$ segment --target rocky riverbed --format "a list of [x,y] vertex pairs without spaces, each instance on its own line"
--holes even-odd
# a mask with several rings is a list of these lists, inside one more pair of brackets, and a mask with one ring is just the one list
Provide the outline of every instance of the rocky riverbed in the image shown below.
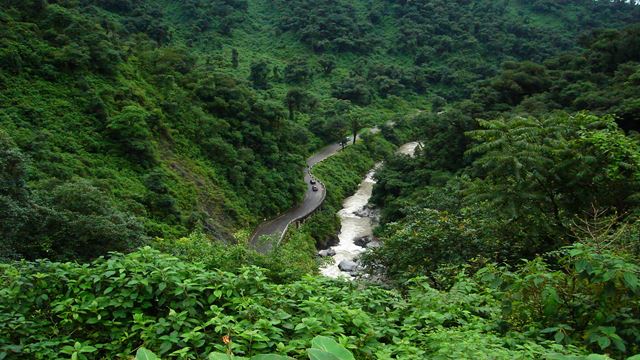
[[[380,245],[373,236],[373,231],[379,218],[379,211],[368,204],[375,183],[374,176],[376,170],[381,164],[377,164],[367,175],[361,183],[356,193],[343,201],[343,207],[338,213],[341,223],[341,230],[338,236],[339,241],[338,245],[322,251],[318,255],[325,257],[333,257],[333,262],[320,270],[323,275],[336,278],[341,276],[351,278],[359,273],[359,266],[357,262],[357,257],[368,248]],[[419,143],[413,142],[402,145],[397,151],[400,153],[412,156]]]

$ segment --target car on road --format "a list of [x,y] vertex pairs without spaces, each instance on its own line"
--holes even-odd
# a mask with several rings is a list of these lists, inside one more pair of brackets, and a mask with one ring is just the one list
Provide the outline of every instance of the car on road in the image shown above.
[[312,190],[315,192],[317,192],[319,190],[317,186],[313,185],[315,186],[312,186]]
[[318,182],[314,179],[311,179],[310,182],[310,184],[314,185]]

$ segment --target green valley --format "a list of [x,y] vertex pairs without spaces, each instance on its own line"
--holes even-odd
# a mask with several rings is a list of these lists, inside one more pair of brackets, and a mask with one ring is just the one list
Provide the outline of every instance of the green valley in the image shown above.
[[[114,359],[125,358],[202,359],[246,358],[283,359],[636,359],[640,351],[640,235],[640,6],[635,1],[551,0],[353,0],[0,0],[0,359]],[[329,279],[319,273],[328,260],[317,256],[318,251],[335,245],[342,225],[337,213],[373,165],[379,164],[370,206],[375,245],[353,260],[358,268],[352,281]],[[261,253],[248,241],[259,224],[301,204],[312,187],[302,176],[309,156],[356,133],[360,139],[312,168],[327,198],[317,212],[293,226],[270,252]],[[421,142],[414,157],[396,154],[395,148],[413,140]]]

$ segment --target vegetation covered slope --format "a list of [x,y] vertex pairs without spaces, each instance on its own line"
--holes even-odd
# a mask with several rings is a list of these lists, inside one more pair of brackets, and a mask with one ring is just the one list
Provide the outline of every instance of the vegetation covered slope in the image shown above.
[[392,2],[300,1],[226,0],[204,1],[137,0],[27,1],[3,0],[0,15],[0,105],[0,130],[3,147],[2,218],[12,225],[2,229],[4,257],[87,259],[110,250],[129,250],[153,237],[177,238],[198,230],[215,239],[230,242],[241,241],[259,220],[275,215],[301,199],[303,185],[299,175],[304,157],[323,142],[336,140],[368,123],[387,121],[395,113],[428,106],[423,94],[439,94],[453,99],[466,94],[468,84],[493,74],[502,59],[540,58],[572,46],[579,33],[601,25],[620,26],[638,19],[638,9],[622,2],[567,2],[559,5],[543,2]]
[[[149,236],[174,237],[198,228],[221,240],[230,239],[236,230],[249,228],[259,216],[271,216],[287,208],[300,198],[303,187],[300,177],[312,135],[302,126],[287,120],[282,105],[255,92],[241,80],[217,71],[194,52],[178,45],[162,45],[168,39],[156,38],[164,23],[149,16],[153,9],[123,17],[107,15],[99,8],[74,2],[56,4],[16,2],[2,12],[2,107],[0,111],[3,145],[11,153],[2,160],[9,177],[1,185],[8,192],[3,198],[3,218],[13,225],[8,238],[18,256],[33,258],[42,257],[87,258],[105,252],[99,248],[124,249],[121,243],[109,243],[107,232],[118,232],[119,221],[112,220],[121,212],[136,223],[136,234],[128,240]],[[81,206],[92,196],[96,208]],[[19,187],[22,195],[15,196],[14,187]],[[82,227],[100,228],[91,233]]]
[[[598,27],[615,28],[638,21],[638,8],[619,0],[614,3],[597,1],[412,1],[399,0],[360,2],[334,0],[318,1],[301,0],[289,1],[273,0],[273,4],[278,12],[278,29],[286,34],[293,34],[316,53],[321,55],[318,61],[322,67],[334,58],[331,54],[351,53],[356,62],[348,68],[349,74],[342,73],[342,78],[332,85],[334,96],[368,104],[372,97],[406,96],[413,93],[433,93],[449,99],[459,99],[467,97],[477,81],[495,74],[502,62],[508,60],[526,60],[541,61],[562,50],[574,48],[579,35]],[[338,64],[348,64],[341,60],[342,54],[337,59]]]
[[[538,313],[524,316],[536,323],[538,336],[562,343],[580,343],[623,358],[639,351],[626,345],[639,344],[637,328],[627,328],[629,316],[612,311],[594,310],[585,322],[580,318],[587,313],[577,308],[588,304],[606,304],[615,297],[591,302],[576,291],[577,279],[564,281],[558,286],[556,275],[563,278],[574,271],[585,272],[581,279],[598,274],[597,268],[622,269],[605,259],[612,254],[627,259],[634,269],[625,279],[607,271],[601,278],[629,285],[629,294],[634,292],[640,253],[638,238],[638,196],[640,173],[640,144],[636,130],[639,119],[635,107],[639,88],[635,80],[640,54],[636,27],[623,30],[598,32],[584,43],[589,47],[580,53],[564,54],[539,64],[528,62],[507,63],[498,75],[478,85],[472,98],[408,119],[404,125],[416,130],[415,137],[423,140],[422,149],[416,158],[394,157],[379,171],[373,198],[383,209],[382,226],[377,231],[383,246],[364,255],[362,259],[368,272],[401,286],[416,276],[427,276],[432,287],[448,289],[454,275],[462,269],[476,273],[488,263],[504,264],[517,272],[532,271],[525,280],[519,280],[511,286],[530,289],[512,299],[526,305],[512,314],[519,320],[533,298],[542,303]],[[586,254],[600,265],[579,261],[572,270],[558,254]],[[634,319],[640,308],[636,302],[628,307]],[[568,307],[566,314],[550,303]],[[602,286],[602,294],[609,293],[614,287]],[[598,332],[608,339],[594,340]],[[543,275],[549,270],[556,271],[554,276]]]
[[[590,31],[598,27],[621,28],[639,20],[638,6],[622,1],[477,1],[65,0],[0,0],[0,251],[3,258],[50,258],[37,261],[6,261],[0,265],[0,359],[128,357],[144,346],[165,358],[207,358],[212,352],[229,351],[239,355],[277,353],[303,359],[314,336],[328,335],[341,341],[360,359],[488,358],[493,359],[622,359],[640,352],[640,270],[637,220],[640,161],[637,131],[639,46],[637,28]],[[324,210],[295,232],[269,256],[259,256],[241,244],[254,224],[296,203],[305,187],[300,178],[305,156],[325,142],[335,141],[374,122],[390,140],[423,139],[423,149],[417,158],[389,157],[380,173],[374,200],[384,207],[382,228],[377,231],[383,245],[361,258],[366,271],[390,288],[303,276],[316,270],[314,242],[323,243],[336,229],[334,210],[375,156],[388,155],[389,144],[374,137],[320,166],[317,173],[333,190]],[[250,263],[267,269],[241,267]]]
[[[237,275],[205,268],[202,264],[188,263],[146,248],[127,255],[113,255],[109,260],[99,259],[88,265],[44,261],[0,266],[0,330],[0,356],[10,359],[45,359],[76,354],[78,358],[128,357],[141,345],[165,358],[202,359],[214,351],[227,352],[221,337],[230,336],[232,353],[245,356],[273,352],[306,359],[305,350],[316,335],[327,335],[338,339],[354,352],[357,359],[449,359],[466,358],[489,359],[579,359],[589,352],[569,344],[572,338],[562,336],[571,325],[582,332],[593,314],[603,310],[632,320],[639,314],[629,313],[629,306],[638,306],[637,267],[620,258],[606,254],[601,255],[615,270],[587,255],[585,249],[576,248],[567,253],[565,260],[569,274],[544,269],[545,263],[538,259],[519,274],[488,267],[475,277],[460,275],[451,289],[442,292],[430,288],[425,279],[415,279],[405,295],[376,287],[361,288],[356,284],[311,277],[284,285],[273,285],[258,268],[247,268]],[[629,333],[610,338],[610,330],[603,326],[593,333],[589,327],[584,335],[595,346],[610,340],[616,351],[638,351],[637,343],[627,341],[635,330],[629,323]],[[538,338],[535,333],[541,329],[536,321],[551,321],[573,311],[585,314],[580,323],[567,323],[565,328],[544,330],[555,335],[559,343]],[[584,303],[563,303],[562,285],[567,282],[575,282],[575,293],[585,299]],[[539,294],[556,292],[558,302],[542,302]],[[614,278],[601,278],[607,271],[614,271]],[[606,295],[597,289],[611,287]],[[624,277],[625,283],[616,282],[617,277]]]

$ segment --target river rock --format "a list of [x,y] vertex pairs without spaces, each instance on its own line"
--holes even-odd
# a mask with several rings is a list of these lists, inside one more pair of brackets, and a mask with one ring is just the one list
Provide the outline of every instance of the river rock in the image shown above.
[[365,249],[370,242],[371,244],[372,238],[369,236],[364,236],[354,240],[354,244],[361,247],[365,247]]
[[330,248],[331,249],[322,250],[318,252],[318,255],[321,257],[331,257],[336,255],[336,251],[334,249]]
[[359,265],[355,262],[350,260],[343,260],[339,263],[338,267],[341,271],[346,272],[352,273],[356,271]]
[[370,242],[366,244],[365,248],[370,249],[379,248],[381,245],[382,244],[378,241],[370,241]]
[[375,209],[372,205],[368,204],[367,204],[360,209],[354,212],[354,216],[355,215],[359,217],[365,217],[372,218],[376,216],[377,209]]

